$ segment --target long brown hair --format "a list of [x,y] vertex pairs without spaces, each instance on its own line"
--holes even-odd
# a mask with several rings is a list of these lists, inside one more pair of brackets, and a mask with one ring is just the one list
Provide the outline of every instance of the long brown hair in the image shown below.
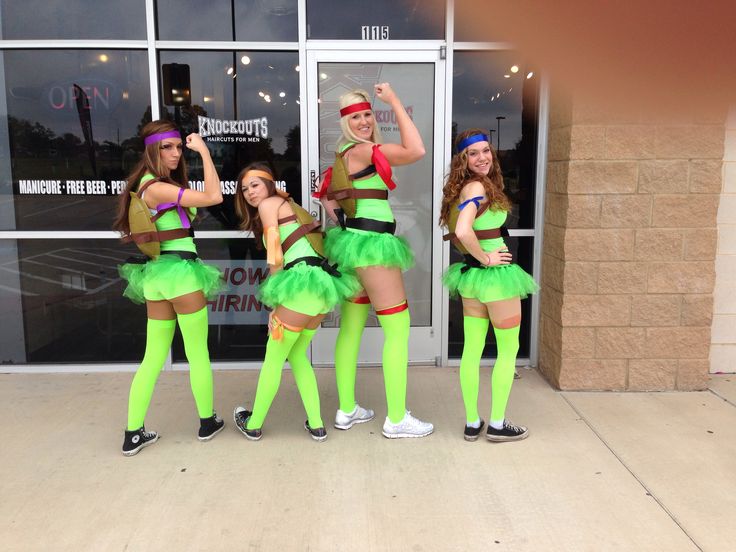
[[260,170],[272,175],[271,181],[261,177],[255,177],[260,179],[266,187],[269,193],[269,197],[276,195],[276,191],[274,171],[264,162],[255,162],[250,164],[240,171],[237,178],[237,185],[234,203],[236,213],[241,221],[239,228],[244,231],[253,231],[257,247],[261,249],[261,243],[263,232],[263,226],[257,208],[252,206],[246,201],[241,188],[243,179],[248,171],[253,170]]
[[[447,226],[451,208],[458,198],[463,187],[470,182],[477,181],[483,185],[487,198],[494,209],[507,211],[511,210],[511,203],[504,191],[503,177],[497,155],[493,145],[489,143],[492,155],[492,166],[488,175],[479,175],[468,170],[467,154],[465,150],[453,155],[448,175],[443,190],[443,197],[439,222],[441,226]],[[455,149],[467,137],[478,134],[488,134],[484,129],[473,128],[463,131],[455,139]]]
[[[117,231],[124,235],[130,232],[128,217],[130,201],[130,192],[136,190],[141,178],[146,174],[151,173],[156,180],[170,183],[186,189],[189,187],[186,163],[183,154],[180,158],[177,168],[171,172],[167,171],[162,162],[160,152],[160,142],[155,142],[149,145],[145,146],[142,157],[133,169],[127,178],[126,188],[119,194],[117,214],[112,226],[113,230]],[[179,130],[172,122],[164,120],[158,120],[147,123],[142,129],[140,135],[142,139],[154,134]]]

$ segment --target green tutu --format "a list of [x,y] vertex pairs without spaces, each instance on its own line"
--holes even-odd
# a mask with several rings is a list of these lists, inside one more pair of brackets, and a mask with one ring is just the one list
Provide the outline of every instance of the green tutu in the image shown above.
[[166,254],[144,263],[126,263],[118,267],[119,274],[128,284],[122,295],[137,303],[148,301],[168,300],[201,290],[208,299],[214,298],[224,285],[222,274],[219,268],[203,263],[200,259],[190,260],[183,260],[179,256]]
[[319,267],[300,262],[287,270],[281,270],[269,276],[261,286],[258,292],[258,298],[264,304],[272,308],[282,305],[292,310],[313,316],[329,312],[337,304],[356,295],[361,288],[361,284],[354,275],[341,271],[341,277],[334,277]]
[[532,277],[519,266],[515,264],[502,265],[480,268],[470,268],[462,274],[461,270],[466,266],[462,261],[449,266],[442,277],[443,284],[448,288],[451,296],[459,296],[476,299],[483,303],[518,297],[525,298],[529,295],[537,292],[539,287]]
[[343,230],[337,226],[327,231],[325,242],[325,251],[328,258],[337,263],[339,269],[352,270],[356,268],[372,266],[397,267],[405,271],[414,265],[414,255],[405,239],[391,234],[349,229]]

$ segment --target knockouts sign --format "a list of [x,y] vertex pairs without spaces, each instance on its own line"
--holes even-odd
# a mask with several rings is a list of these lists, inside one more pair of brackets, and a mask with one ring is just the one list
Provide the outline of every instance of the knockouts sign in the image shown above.
[[263,138],[268,138],[268,121],[266,117],[257,118],[246,120],[227,120],[217,119],[200,116],[198,118],[200,136],[210,141],[221,142],[258,142]]

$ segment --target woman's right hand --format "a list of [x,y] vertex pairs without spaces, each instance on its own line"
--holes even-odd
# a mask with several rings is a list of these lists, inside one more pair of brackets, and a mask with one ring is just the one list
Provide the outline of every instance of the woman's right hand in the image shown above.
[[493,266],[506,265],[510,264],[512,260],[512,256],[507,247],[504,246],[497,249],[486,254],[488,260],[484,263],[486,267],[487,266]]
[[207,146],[204,141],[199,134],[195,133],[190,133],[186,138],[186,147],[202,155],[205,153],[209,153]]
[[386,104],[391,105],[394,101],[398,101],[398,97],[395,92],[391,87],[389,83],[379,83],[374,85],[375,95],[380,99]]

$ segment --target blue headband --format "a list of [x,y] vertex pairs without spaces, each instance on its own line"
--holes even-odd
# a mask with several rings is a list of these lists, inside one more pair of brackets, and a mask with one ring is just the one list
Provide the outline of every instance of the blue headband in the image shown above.
[[457,148],[458,154],[464,150],[471,145],[478,142],[485,141],[490,143],[489,137],[484,134],[476,134],[468,137],[463,140],[458,144]]

